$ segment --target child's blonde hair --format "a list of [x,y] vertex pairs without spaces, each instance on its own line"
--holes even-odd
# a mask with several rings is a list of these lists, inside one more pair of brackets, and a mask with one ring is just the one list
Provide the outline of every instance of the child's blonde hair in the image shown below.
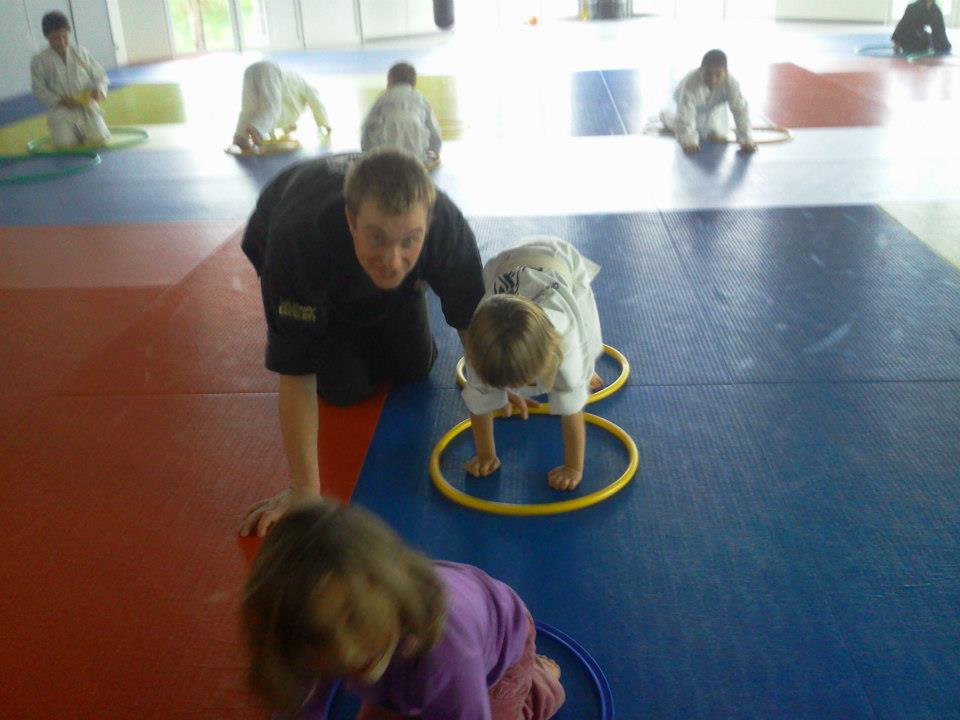
[[288,512],[270,532],[258,554],[244,589],[243,610],[251,659],[249,677],[251,688],[273,708],[295,716],[318,681],[335,679],[320,677],[317,660],[329,649],[341,618],[320,618],[317,607],[325,588],[333,582],[346,589],[352,610],[362,618],[365,602],[392,605],[399,627],[388,628],[398,633],[403,653],[408,656],[424,654],[439,641],[446,617],[442,586],[428,559],[407,547],[395,533],[371,513],[330,501],[314,501],[301,504]]
[[467,360],[485,384],[500,388],[519,388],[540,379],[548,389],[552,386],[557,370],[562,360],[562,339],[542,309],[527,297],[510,294],[496,294],[479,305],[468,328],[465,350]]

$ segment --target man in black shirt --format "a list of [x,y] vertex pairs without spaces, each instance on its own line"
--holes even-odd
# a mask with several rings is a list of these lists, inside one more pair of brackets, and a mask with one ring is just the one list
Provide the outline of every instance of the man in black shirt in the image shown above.
[[[917,0],[907,6],[903,16],[896,27],[892,37],[896,52],[917,53],[932,49],[938,53],[948,53],[951,49],[951,44],[946,35],[943,15],[935,0]],[[930,31],[925,30],[928,26]]]
[[429,327],[424,292],[427,284],[438,294],[446,323],[463,332],[483,294],[482,266],[474,235],[457,207],[445,194],[436,191],[421,162],[403,152],[386,148],[361,157],[336,156],[300,163],[279,174],[263,191],[244,234],[242,248],[259,274],[268,331],[266,367],[279,374],[279,418],[287,457],[291,468],[291,488],[250,508],[240,533],[264,535],[294,499],[320,494],[317,448],[318,414],[316,395],[335,405],[352,405],[371,395],[382,381],[410,382],[428,375],[437,352]]

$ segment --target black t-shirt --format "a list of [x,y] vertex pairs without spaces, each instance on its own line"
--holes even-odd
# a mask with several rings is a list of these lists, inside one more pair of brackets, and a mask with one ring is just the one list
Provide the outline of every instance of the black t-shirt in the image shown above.
[[456,205],[439,190],[418,261],[398,288],[387,291],[377,288],[358,262],[345,216],[343,182],[351,157],[334,156],[297,164],[274,178],[263,191],[245,230],[242,246],[260,276],[268,332],[267,367],[276,372],[293,375],[313,373],[316,354],[327,332],[361,332],[389,318],[394,307],[420,293],[421,281],[430,285],[439,297],[446,322],[457,330],[466,328],[483,293],[482,267],[475,237]]

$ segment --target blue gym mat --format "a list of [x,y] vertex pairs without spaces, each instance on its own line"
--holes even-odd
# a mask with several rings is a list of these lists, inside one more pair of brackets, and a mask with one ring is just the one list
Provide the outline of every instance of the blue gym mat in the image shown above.
[[[57,179],[50,184],[5,185],[0,210],[0,225],[15,226],[38,225],[102,224],[129,222],[201,221],[246,219],[253,210],[262,186],[287,165],[307,157],[303,152],[256,158],[239,158],[227,155],[220,146],[201,151],[185,149],[123,150],[101,153],[102,164],[84,173]],[[55,187],[55,196],[42,191],[45,186]],[[69,202],[51,201],[51,197],[69,198]]]
[[[945,718],[960,714],[960,564],[960,346],[947,327],[960,316],[960,274],[878,209],[855,207],[554,218],[485,219],[474,223],[485,257],[530,231],[555,232],[605,266],[594,284],[606,336],[632,359],[636,375],[620,393],[587,409],[620,424],[636,441],[642,458],[636,478],[622,492],[602,504],[569,514],[535,518],[498,517],[459,507],[437,493],[427,474],[427,459],[439,436],[467,414],[450,375],[459,349],[451,331],[438,332],[441,358],[430,380],[390,392],[353,499],[371,508],[431,556],[476,564],[517,589],[537,619],[565,629],[592,652],[609,677],[622,718]],[[496,427],[503,469],[487,482],[466,479],[457,467],[470,447],[452,448],[443,465],[450,481],[485,496],[535,500],[549,495],[543,475],[560,453],[557,421],[534,418]],[[618,443],[592,433],[588,445],[589,488],[611,480],[624,468],[625,456]],[[848,333],[823,339],[852,315],[858,318]]]

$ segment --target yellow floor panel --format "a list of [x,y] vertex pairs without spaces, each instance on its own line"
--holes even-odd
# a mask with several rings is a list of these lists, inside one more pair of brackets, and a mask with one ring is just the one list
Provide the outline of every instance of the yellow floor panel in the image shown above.
[[[183,97],[179,85],[171,83],[133,85],[119,88],[111,92],[103,104],[107,124],[113,126],[137,126],[183,123],[186,117]],[[45,116],[40,114],[7,126],[0,128],[0,154],[15,154],[24,153],[28,142],[46,136],[48,132]]]
[[925,203],[885,203],[880,206],[890,215],[925,243],[935,252],[960,269],[960,237],[957,232],[960,227],[960,202],[952,201],[934,201]]

